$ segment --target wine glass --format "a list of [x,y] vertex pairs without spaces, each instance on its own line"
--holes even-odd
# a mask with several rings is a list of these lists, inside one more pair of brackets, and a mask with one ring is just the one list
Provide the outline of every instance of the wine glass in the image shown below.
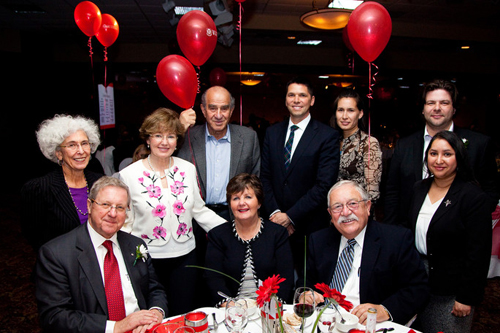
[[335,326],[337,319],[337,310],[327,305],[323,305],[325,306],[317,307],[317,309],[316,309],[319,317],[318,322],[318,327],[322,333],[331,333],[333,330]]
[[315,308],[315,304],[314,293],[312,289],[307,287],[300,287],[295,290],[293,302],[293,306],[294,312],[297,316],[301,317],[301,329],[304,325],[304,320],[309,317],[314,313]]
[[235,303],[229,306],[226,306],[225,313],[225,324],[229,331],[235,333],[239,333],[243,332],[244,328],[245,328],[248,322],[247,312],[247,308],[237,303]]

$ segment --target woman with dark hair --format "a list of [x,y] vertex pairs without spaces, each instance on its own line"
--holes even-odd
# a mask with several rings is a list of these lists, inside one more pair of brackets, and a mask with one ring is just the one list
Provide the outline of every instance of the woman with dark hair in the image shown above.
[[424,162],[429,174],[428,178],[415,183],[409,214],[409,226],[415,233],[415,245],[423,258],[428,271],[431,290],[431,300],[417,318],[423,332],[470,332],[474,308],[482,299],[489,266],[491,246],[491,214],[488,208],[488,197],[478,186],[469,163],[467,151],[464,144],[455,133],[442,130],[433,137],[425,154]]
[[294,284],[293,277],[293,261],[286,228],[259,217],[259,210],[263,200],[263,189],[262,184],[257,176],[245,173],[232,177],[227,186],[227,201],[234,216],[233,222],[223,224],[211,230],[208,234],[208,243],[206,255],[206,267],[226,274],[241,282],[237,283],[221,274],[208,270],[205,275],[212,300],[220,306],[227,301],[216,292],[221,291],[232,297],[255,298],[259,280],[263,281],[274,274],[278,274],[286,279],[280,286],[278,296],[288,302],[291,298]]
[[362,131],[358,126],[364,114],[363,109],[363,101],[360,95],[356,91],[351,88],[344,88],[334,102],[336,125],[343,133],[343,138],[340,143],[341,156],[340,161],[338,180],[353,180],[362,186],[369,194],[372,203],[378,199],[380,195],[379,187],[382,174],[382,154],[378,140]]

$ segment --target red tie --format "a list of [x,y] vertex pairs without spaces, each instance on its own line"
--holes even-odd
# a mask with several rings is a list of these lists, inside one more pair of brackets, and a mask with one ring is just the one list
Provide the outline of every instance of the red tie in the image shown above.
[[123,293],[118,263],[113,252],[112,242],[110,240],[106,240],[103,245],[108,251],[104,259],[104,270],[105,290],[108,308],[109,320],[116,321],[120,321],[126,317]]

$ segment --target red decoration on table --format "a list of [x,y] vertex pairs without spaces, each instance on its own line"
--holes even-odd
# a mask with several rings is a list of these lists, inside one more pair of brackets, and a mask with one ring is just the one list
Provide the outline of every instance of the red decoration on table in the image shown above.
[[256,300],[259,307],[263,307],[265,303],[270,302],[272,296],[278,292],[280,283],[286,280],[285,278],[281,278],[278,273],[278,275],[274,275],[266,279],[256,292],[258,295],[257,300]]
[[386,46],[390,38],[392,30],[392,23],[391,18],[387,10],[383,6],[376,2],[372,1],[368,1],[363,3],[354,10],[351,15],[348,22],[347,28],[349,40],[356,52],[366,61],[370,63],[374,61],[379,56]]
[[178,44],[186,58],[195,66],[200,66],[204,64],[212,54],[215,48],[217,41],[217,30],[213,19],[205,12],[198,10],[193,10],[183,15],[178,24],[176,32]]
[[336,303],[342,307],[347,311],[349,311],[353,308],[353,304],[345,299],[346,296],[342,294],[335,289],[334,288],[330,288],[327,284],[323,283],[317,283],[314,287],[323,292],[323,297],[329,300],[330,302],[335,301],[334,304]]
[[96,37],[103,46],[108,47],[112,45],[116,40],[119,34],[119,26],[116,20],[112,15],[106,14],[102,14],[102,23],[100,28],[95,35]]
[[191,108],[194,104],[196,97],[198,86],[197,75],[195,70],[191,63],[184,57],[177,55],[169,55],[161,60],[157,68],[156,74],[157,78],[157,84],[164,95],[171,101],[182,108],[185,109]]
[[98,7],[93,3],[89,1],[83,1],[78,4],[75,9],[74,14],[74,18],[77,25],[84,34],[90,37],[94,36],[100,28],[102,22],[102,18],[101,13]]

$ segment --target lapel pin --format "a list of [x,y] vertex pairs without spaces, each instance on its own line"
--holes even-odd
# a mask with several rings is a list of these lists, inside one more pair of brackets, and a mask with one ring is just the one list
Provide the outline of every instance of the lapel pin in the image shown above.
[[445,205],[446,207],[451,204],[451,201],[449,200],[448,199],[445,203]]

